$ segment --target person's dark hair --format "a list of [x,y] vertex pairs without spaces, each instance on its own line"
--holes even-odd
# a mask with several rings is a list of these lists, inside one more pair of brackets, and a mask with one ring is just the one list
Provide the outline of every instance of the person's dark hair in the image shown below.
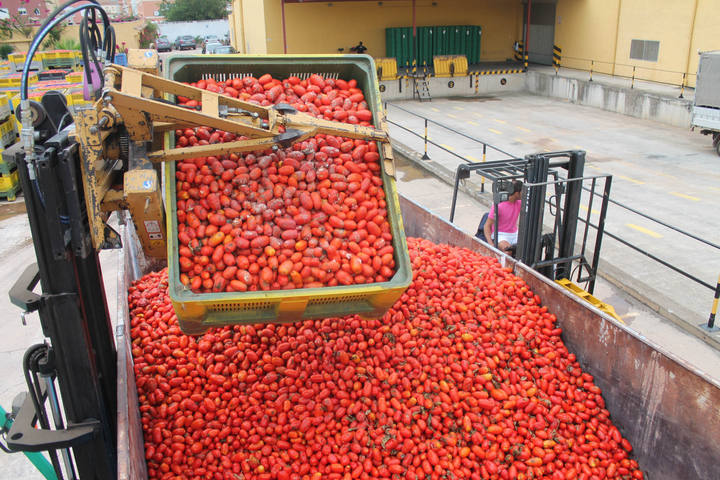
[[523,186],[523,182],[518,180],[513,180],[513,188],[512,192],[513,194],[516,193],[521,192]]

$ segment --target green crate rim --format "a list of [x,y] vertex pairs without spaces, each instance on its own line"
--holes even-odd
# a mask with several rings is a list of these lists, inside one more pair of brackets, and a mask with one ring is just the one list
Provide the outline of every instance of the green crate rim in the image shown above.
[[[388,217],[394,216],[398,221],[391,223],[396,271],[392,279],[386,282],[345,286],[246,292],[194,293],[180,283],[178,266],[179,258],[177,240],[174,235],[168,234],[168,259],[169,293],[171,300],[178,303],[191,302],[207,305],[221,302],[242,301],[246,300],[277,302],[284,300],[310,296],[320,299],[327,299],[360,294],[368,296],[392,289],[406,289],[412,281],[412,271],[395,180],[381,168],[388,213]],[[382,104],[379,92],[375,64],[371,56],[365,55],[280,55],[240,56],[245,63],[236,65],[258,75],[264,65],[280,66],[285,65],[290,61],[298,66],[292,73],[300,71],[317,72],[318,68],[311,67],[335,66],[339,63],[350,66],[359,66],[367,75],[369,83],[368,92],[364,92],[374,118],[382,111]],[[177,70],[190,64],[215,65],[227,65],[238,59],[237,55],[214,55],[210,58],[204,55],[171,55],[166,61],[166,76],[171,79]],[[177,231],[175,163],[171,162],[165,166],[166,220],[168,233]],[[166,148],[168,140],[172,136],[166,135]]]

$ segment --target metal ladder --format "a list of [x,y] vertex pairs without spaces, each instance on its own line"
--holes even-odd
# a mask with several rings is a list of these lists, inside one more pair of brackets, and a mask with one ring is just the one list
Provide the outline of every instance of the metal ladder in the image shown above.
[[432,101],[426,74],[421,77],[414,76],[413,80],[414,88],[414,98],[418,98],[420,102],[428,101]]

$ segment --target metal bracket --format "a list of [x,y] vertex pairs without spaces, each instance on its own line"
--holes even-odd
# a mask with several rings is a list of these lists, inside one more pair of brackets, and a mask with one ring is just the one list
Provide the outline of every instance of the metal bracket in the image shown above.
[[467,165],[462,165],[462,164],[458,166],[457,171],[457,178],[461,180],[467,179],[470,178],[470,172],[471,172]]
[[286,148],[290,147],[296,140],[305,133],[301,131],[296,129],[287,129],[286,131],[275,136],[273,140],[278,143],[281,147]]
[[9,292],[10,299],[13,304],[28,312],[32,312],[39,309],[42,301],[42,297],[32,291],[40,280],[39,268],[37,263],[33,263],[27,266],[16,282],[11,288]]
[[272,107],[277,111],[282,114],[291,114],[298,113],[296,109],[290,105],[286,103],[280,103]]
[[[100,422],[96,420],[90,420],[81,423],[70,425],[66,429],[56,430],[39,429],[34,427],[36,420],[35,408],[29,395],[26,395],[21,407],[7,435],[7,444],[8,448],[15,451],[36,452],[73,447],[91,440],[100,427]],[[46,395],[46,389],[43,385],[41,394],[44,399]]]

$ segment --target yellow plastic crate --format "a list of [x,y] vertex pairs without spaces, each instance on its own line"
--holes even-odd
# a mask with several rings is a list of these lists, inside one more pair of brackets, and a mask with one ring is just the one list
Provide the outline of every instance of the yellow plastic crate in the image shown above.
[[41,58],[48,59],[73,59],[77,58],[75,51],[67,50],[56,50],[43,52]]
[[0,191],[6,191],[11,190],[17,187],[18,183],[18,173],[16,168],[13,172],[7,175],[0,175]]
[[13,110],[11,106],[11,102],[9,97],[5,94],[0,94],[0,121],[4,121],[6,119],[11,115]]
[[83,79],[84,72],[83,70],[79,70],[71,73],[65,76],[65,80],[70,83],[82,83]]
[[[27,52],[23,52],[19,53],[8,54],[8,59],[11,71],[22,71],[27,56]],[[42,67],[42,53],[36,53],[33,57],[30,66],[30,70],[40,70]]]
[[5,72],[10,71],[11,67],[11,65],[9,61],[2,61],[4,62],[0,62],[0,72]]
[[[22,73],[11,73],[0,78],[0,88],[9,87],[17,87],[21,86]],[[37,73],[31,72],[28,76],[28,84],[31,85],[37,83],[38,79]]]
[[450,55],[446,56],[434,56],[433,59],[435,77],[449,77],[466,76],[468,72],[468,64],[466,56],[462,55]]
[[[412,272],[401,214],[395,179],[382,168],[381,172],[394,250],[395,273],[389,281],[372,284],[248,292],[193,293],[180,282],[178,242],[177,233],[175,162],[168,162],[165,170],[169,279],[169,295],[182,330],[189,334],[200,334],[209,328],[230,324],[274,323],[300,321],[306,319],[359,314],[368,318],[380,318],[400,297],[412,280]],[[355,78],[376,120],[383,114],[382,105],[374,62],[371,57],[354,55],[234,56],[211,55],[207,56],[171,56],[165,65],[165,75],[176,81],[194,81],[206,75],[270,74],[277,78],[283,78],[292,74],[307,75],[316,72],[339,75],[343,78]],[[166,147],[173,147],[173,138],[169,133],[166,137]]]
[[375,58],[377,73],[378,77],[380,81],[384,81],[395,80],[397,77],[397,60],[394,58],[386,58]]
[[17,135],[16,122],[12,118],[0,123],[0,143],[2,147],[7,147],[15,143],[17,139]]
[[93,102],[84,99],[83,89],[72,89],[66,92],[66,98],[68,101],[68,106],[77,107],[89,105]]

